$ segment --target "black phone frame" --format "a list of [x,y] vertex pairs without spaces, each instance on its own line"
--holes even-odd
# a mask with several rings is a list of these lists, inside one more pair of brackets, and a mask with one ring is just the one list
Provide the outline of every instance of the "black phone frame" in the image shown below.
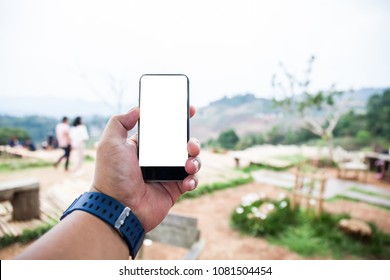
[[[185,179],[189,174],[185,171],[185,163],[183,163],[183,166],[140,166],[144,181],[162,182],[175,181],[181,181]],[[140,108],[141,102],[141,83],[142,77],[147,76],[184,76],[187,81],[187,142],[189,141],[190,129],[190,125],[189,121],[190,119],[189,86],[189,78],[184,74],[143,74],[139,80],[139,107],[141,111],[143,109]],[[137,155],[139,159],[139,146],[141,145],[140,140],[140,135],[141,117],[138,121],[138,148]]]

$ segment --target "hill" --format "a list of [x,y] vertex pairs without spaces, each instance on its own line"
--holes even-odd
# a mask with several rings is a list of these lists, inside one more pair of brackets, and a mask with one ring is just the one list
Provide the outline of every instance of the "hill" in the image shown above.
[[[51,97],[10,97],[0,96],[0,127],[18,127],[23,128],[30,132],[30,136],[36,141],[43,141],[48,133],[53,133],[54,124],[63,116],[67,114],[72,120],[75,115],[83,116],[92,136],[98,138],[108,117],[113,114],[112,109],[100,102],[85,101]],[[260,98],[250,93],[229,97],[225,97],[210,103],[209,105],[198,109],[195,118],[191,120],[191,135],[198,138],[202,141],[206,141],[211,138],[217,138],[221,132],[232,128],[241,136],[250,133],[265,133],[278,124],[290,126],[296,126],[300,120],[296,118],[286,117],[281,109],[274,107],[271,99]],[[347,105],[342,110],[347,111],[353,109],[357,112],[364,112],[369,98],[376,93],[381,93],[385,90],[377,87],[352,91],[348,91],[341,97]],[[126,104],[123,108],[130,108],[136,104]]]
[[[82,99],[72,99],[53,97],[41,97],[19,96],[0,96],[0,114],[4,115],[19,116],[36,115],[52,117],[59,119],[64,116],[74,117],[80,115],[85,117],[88,116],[98,115],[103,116],[109,116],[116,112],[102,102],[81,100]],[[123,108],[131,108],[130,104],[124,104]]]
[[[275,108],[271,99],[259,98],[250,93],[238,95],[229,98],[227,97],[217,100],[202,108],[198,109],[197,114],[191,122],[191,134],[203,141],[205,141],[211,138],[216,138],[221,132],[232,128],[240,135],[244,135],[250,133],[259,133],[268,131],[274,126],[278,124],[297,126],[300,120],[296,118],[288,118],[284,116],[284,112],[279,108]],[[342,108],[344,113],[352,109],[360,113],[365,112],[367,103],[371,96],[378,93],[380,94],[385,90],[382,88],[368,88],[358,90],[345,92],[339,101],[347,105]]]
[[258,98],[251,94],[248,93],[244,95],[239,95],[229,98],[225,97],[209,104],[209,105],[198,110],[196,116],[191,122],[191,134],[197,137],[202,141],[204,141],[210,138],[214,138],[218,136],[220,132],[228,129],[233,128],[241,135],[255,131],[257,132],[269,129],[276,120],[281,117],[281,109],[277,110],[270,99]]

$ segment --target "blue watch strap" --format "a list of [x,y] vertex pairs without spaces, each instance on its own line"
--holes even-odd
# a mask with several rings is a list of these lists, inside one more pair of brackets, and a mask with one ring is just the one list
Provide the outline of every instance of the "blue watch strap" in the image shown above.
[[85,211],[101,219],[115,228],[124,239],[128,245],[131,257],[134,259],[142,244],[145,236],[145,232],[139,220],[132,212],[130,208],[126,207],[108,195],[96,192],[86,192],[74,201],[63,214],[60,221],[72,212],[76,210],[80,210]]

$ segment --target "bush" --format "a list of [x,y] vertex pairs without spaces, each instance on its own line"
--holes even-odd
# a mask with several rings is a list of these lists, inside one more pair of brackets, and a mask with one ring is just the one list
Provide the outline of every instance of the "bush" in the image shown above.
[[236,133],[233,129],[231,129],[221,133],[218,138],[218,141],[221,146],[222,147],[228,149],[234,149],[239,140],[239,138]]
[[[349,236],[340,231],[337,226],[339,221],[344,218],[349,218],[348,214],[335,215],[324,212],[318,218],[314,213],[301,210],[291,210],[289,204],[288,200],[275,201],[267,199],[257,199],[249,203],[245,202],[235,209],[231,216],[231,224],[233,228],[238,230],[245,234],[265,238],[270,242],[284,246],[304,256],[327,256],[331,255],[335,258],[352,258],[351,257],[370,259],[390,259],[390,235],[381,232],[374,224],[370,224],[372,231],[372,236],[369,238],[361,238]],[[259,207],[265,203],[272,204],[273,211],[266,215],[259,214]]]
[[4,248],[18,242],[24,244],[37,239],[44,234],[50,230],[56,223],[57,222],[53,222],[51,223],[47,223],[43,225],[37,227],[33,229],[28,229],[24,230],[20,236],[18,236],[6,235],[1,238],[0,239],[0,248]]
[[366,145],[370,143],[371,137],[370,133],[368,131],[364,130],[359,130],[356,135],[357,142],[363,145]]
[[[231,219],[231,223],[232,227],[239,230],[244,233],[255,236],[262,236],[281,234],[289,225],[293,225],[296,221],[295,216],[295,211],[291,210],[289,206],[289,201],[285,200],[279,201],[271,201],[266,199],[264,200],[258,200],[246,206],[242,206],[242,205],[235,209]],[[259,210],[258,210],[264,203],[269,203],[265,206],[272,205],[276,210],[268,215],[257,214]]]

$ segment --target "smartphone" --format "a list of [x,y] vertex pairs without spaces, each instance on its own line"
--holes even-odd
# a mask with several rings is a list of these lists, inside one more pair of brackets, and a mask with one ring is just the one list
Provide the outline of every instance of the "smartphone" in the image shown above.
[[180,181],[189,175],[185,170],[185,163],[188,158],[187,145],[189,137],[189,80],[187,76],[182,74],[146,74],[141,76],[139,83],[139,100],[140,116],[138,124],[138,155],[140,167],[145,181]]

